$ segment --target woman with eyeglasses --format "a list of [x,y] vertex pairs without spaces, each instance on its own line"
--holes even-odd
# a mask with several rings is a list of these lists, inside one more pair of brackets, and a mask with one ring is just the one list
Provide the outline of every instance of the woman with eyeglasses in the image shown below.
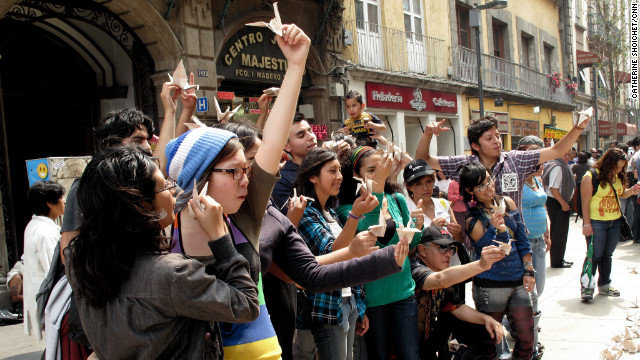
[[531,247],[526,234],[526,230],[514,201],[510,198],[496,195],[493,179],[483,164],[476,162],[472,162],[459,167],[460,186],[464,191],[463,196],[468,208],[466,223],[467,232],[473,243],[476,261],[478,260],[484,248],[491,245],[498,245],[505,253],[505,258],[493,265],[491,269],[474,276],[472,289],[474,302],[477,310],[490,316],[500,323],[506,313],[516,339],[513,354],[513,359],[531,359],[534,344],[532,299],[530,295],[535,285],[535,272],[532,262]]
[[[278,359],[281,355],[281,350],[262,295],[262,284],[260,271],[259,238],[264,216],[279,168],[280,155],[286,143],[293,119],[310,44],[309,38],[295,25],[283,25],[283,36],[274,36],[289,64],[281,85],[279,95],[274,103],[269,120],[269,126],[265,127],[261,144],[257,142],[246,151],[234,133],[222,129],[202,128],[192,130],[169,142],[165,150],[168,176],[175,180],[183,191],[178,197],[176,207],[177,213],[172,232],[176,245],[173,251],[185,254],[206,264],[214,264],[218,255],[201,243],[207,236],[199,227],[187,206],[187,202],[194,192],[199,194],[206,187],[206,193],[222,206],[225,221],[237,250],[249,262],[251,277],[258,286],[260,302],[260,316],[249,324],[226,323],[221,325],[225,359]],[[247,157],[249,153],[255,154],[253,163],[248,163]]]
[[[621,149],[613,148],[607,151],[595,164],[593,168],[586,172],[582,180],[580,189],[582,200],[583,226],[583,233],[589,242],[589,237],[593,235],[592,276],[599,272],[598,283],[598,289],[600,293],[610,296],[620,296],[620,292],[611,285],[612,255],[620,239],[622,220],[623,222],[619,198],[626,198],[632,195],[637,195],[640,190],[640,185],[637,184],[630,188],[626,188],[625,179],[625,173],[627,165],[627,156]],[[592,301],[595,284],[582,284],[581,295],[583,301]]]
[[174,221],[175,184],[164,179],[162,173],[150,158],[137,147],[122,146],[108,149],[94,157],[85,170],[79,182],[77,193],[83,220],[78,236],[73,239],[65,252],[67,277],[75,296],[84,332],[99,359],[159,359],[222,359],[222,351],[217,321],[247,322],[259,316],[257,288],[249,275],[249,264],[235,250],[223,218],[223,208],[208,196],[200,196],[201,208],[191,199],[196,224],[205,235],[201,240],[210,252],[216,253],[216,260],[207,267],[199,261],[168,252],[170,244],[161,231]]

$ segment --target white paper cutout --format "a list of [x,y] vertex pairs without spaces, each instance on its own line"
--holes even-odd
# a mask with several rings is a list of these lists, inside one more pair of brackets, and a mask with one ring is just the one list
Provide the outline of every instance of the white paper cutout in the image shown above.
[[263,93],[270,96],[275,96],[276,98],[279,94],[280,88],[278,87],[273,87],[263,90]]
[[377,237],[383,237],[385,233],[386,229],[386,222],[384,216],[385,211],[386,213],[387,207],[387,203],[386,196],[383,200],[382,205],[379,216],[378,225],[373,225],[369,227],[369,231],[370,231]]
[[185,123],[185,124],[189,130],[191,130],[203,127],[207,127],[205,124],[200,121],[197,117],[194,116],[190,119],[194,122],[189,123]]
[[238,105],[235,109],[231,110],[228,106],[224,113],[222,112],[219,104],[216,97],[214,97],[214,102],[218,121],[222,123],[230,120],[242,105],[242,104]]
[[517,241],[514,239],[509,239],[508,243],[504,243],[499,241],[493,240],[493,242],[497,243],[500,250],[501,250],[507,255],[509,254],[512,248],[512,247],[511,243]]
[[182,59],[180,61],[173,74],[173,75],[169,74],[170,81],[174,84],[178,85],[182,90],[187,90],[193,88],[199,89],[199,85],[189,85],[189,78],[187,74]]
[[415,234],[421,232],[421,231],[415,228],[407,227],[403,226],[402,223],[397,224],[399,225],[397,229],[396,230],[400,239],[400,240],[405,239],[412,239]]
[[[198,195],[197,190],[196,180],[194,178],[194,185],[192,191],[192,198],[197,206],[202,210],[200,211],[204,211],[204,206],[201,202],[199,198],[201,196],[203,196],[207,194],[207,193],[209,182],[205,183],[205,184],[202,190]],[[195,215],[192,209],[189,205],[189,211],[192,216],[195,217]]]
[[579,116],[576,126],[582,127],[582,124],[593,116],[593,107],[588,107],[590,108],[578,112]]
[[366,191],[366,192],[370,193],[372,192],[373,180],[368,178],[364,179],[358,177],[354,177],[352,178],[358,182],[355,195],[359,194],[361,189]]
[[275,18],[271,19],[269,23],[266,23],[262,21],[245,24],[248,26],[266,27],[281,37],[283,35],[281,18],[280,17],[277,5],[278,4],[276,1],[273,5],[274,7]]

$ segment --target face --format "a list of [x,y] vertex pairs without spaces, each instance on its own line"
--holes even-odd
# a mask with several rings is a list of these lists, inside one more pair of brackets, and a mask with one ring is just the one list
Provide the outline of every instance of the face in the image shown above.
[[452,249],[453,245],[449,245],[450,249],[447,250],[443,253],[441,253],[440,245],[433,243],[428,243],[419,245],[419,251],[422,259],[429,268],[435,271],[441,271],[450,267],[450,259],[454,252]]
[[406,187],[410,192],[412,200],[416,203],[421,199],[424,201],[428,200],[432,196],[434,185],[434,180],[432,176],[424,176],[415,181],[411,185],[407,184]]
[[340,164],[337,159],[328,162],[322,167],[319,176],[313,176],[309,179],[314,185],[314,189],[318,197],[325,196],[337,196],[339,192],[343,177],[340,171]]
[[48,203],[48,204],[50,211],[49,216],[53,218],[56,218],[64,214],[65,206],[66,202],[63,196],[61,196],[57,202],[58,203],[54,204]]
[[570,151],[571,159],[573,159],[577,157],[577,152],[576,150],[572,150]]
[[362,104],[358,102],[356,98],[349,98],[351,99],[346,99],[345,103],[347,112],[351,118],[355,118],[359,117],[362,111],[365,107],[364,103]]
[[471,147],[475,150],[481,155],[487,157],[498,158],[502,150],[502,140],[499,132],[496,127],[493,127],[489,130],[485,131],[479,139],[478,138],[478,143],[471,144]]
[[376,167],[379,163],[381,159],[381,155],[372,155],[360,159],[361,165],[357,174],[355,172],[354,175],[363,179],[367,178],[372,179],[375,177],[376,171]]
[[175,196],[174,198],[175,188],[167,189],[168,185],[160,170],[156,169],[154,176],[156,182],[155,191],[156,191],[155,196],[152,202],[152,206],[154,210],[165,216],[159,221],[159,226],[163,229],[172,224],[174,220]]
[[149,135],[146,129],[137,129],[129,136],[123,139],[122,145],[126,145],[133,144],[141,146],[142,148],[146,150],[150,153],[151,149],[150,145],[148,141]]
[[[223,208],[224,213],[229,214],[233,214],[237,212],[247,196],[249,180],[245,172],[240,180],[234,180],[233,173],[219,172],[212,172],[209,178],[209,185],[207,194],[217,201]],[[215,166],[216,169],[224,169],[245,168],[249,165],[242,150],[238,150],[235,154],[222,161]]]
[[478,201],[483,202],[488,202],[492,201],[495,195],[495,185],[493,180],[488,172],[486,172],[486,177],[482,183],[478,185],[473,188],[473,195],[476,197]]
[[285,146],[285,150],[289,152],[294,156],[303,158],[309,151],[317,146],[317,140],[308,122],[304,120],[298,122],[294,122],[290,130],[289,138],[287,143]]

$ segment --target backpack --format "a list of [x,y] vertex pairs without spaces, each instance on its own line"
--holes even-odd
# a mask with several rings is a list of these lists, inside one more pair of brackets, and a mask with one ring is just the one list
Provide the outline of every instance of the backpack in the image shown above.
[[[580,190],[582,179],[581,179],[576,183],[577,195],[576,193],[577,199],[577,214],[575,222],[577,223],[578,218],[583,218],[581,193]],[[596,193],[600,182],[597,178],[597,172],[593,167],[588,170],[591,174],[592,184],[593,191],[592,189],[592,195],[593,197]]]

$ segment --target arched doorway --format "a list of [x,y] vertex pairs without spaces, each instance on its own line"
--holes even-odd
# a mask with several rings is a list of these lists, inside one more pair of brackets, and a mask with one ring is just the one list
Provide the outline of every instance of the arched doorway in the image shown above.
[[72,2],[68,5],[39,1],[24,1],[12,9],[0,22],[0,33],[4,34],[0,42],[0,103],[2,118],[0,173],[0,187],[6,227],[5,231],[10,263],[16,261],[22,252],[24,227],[31,217],[25,200],[28,184],[25,160],[40,158],[90,155],[94,153],[93,129],[108,111],[136,105],[156,120],[155,91],[151,80],[154,64],[144,46],[130,29],[113,13],[97,4]]

